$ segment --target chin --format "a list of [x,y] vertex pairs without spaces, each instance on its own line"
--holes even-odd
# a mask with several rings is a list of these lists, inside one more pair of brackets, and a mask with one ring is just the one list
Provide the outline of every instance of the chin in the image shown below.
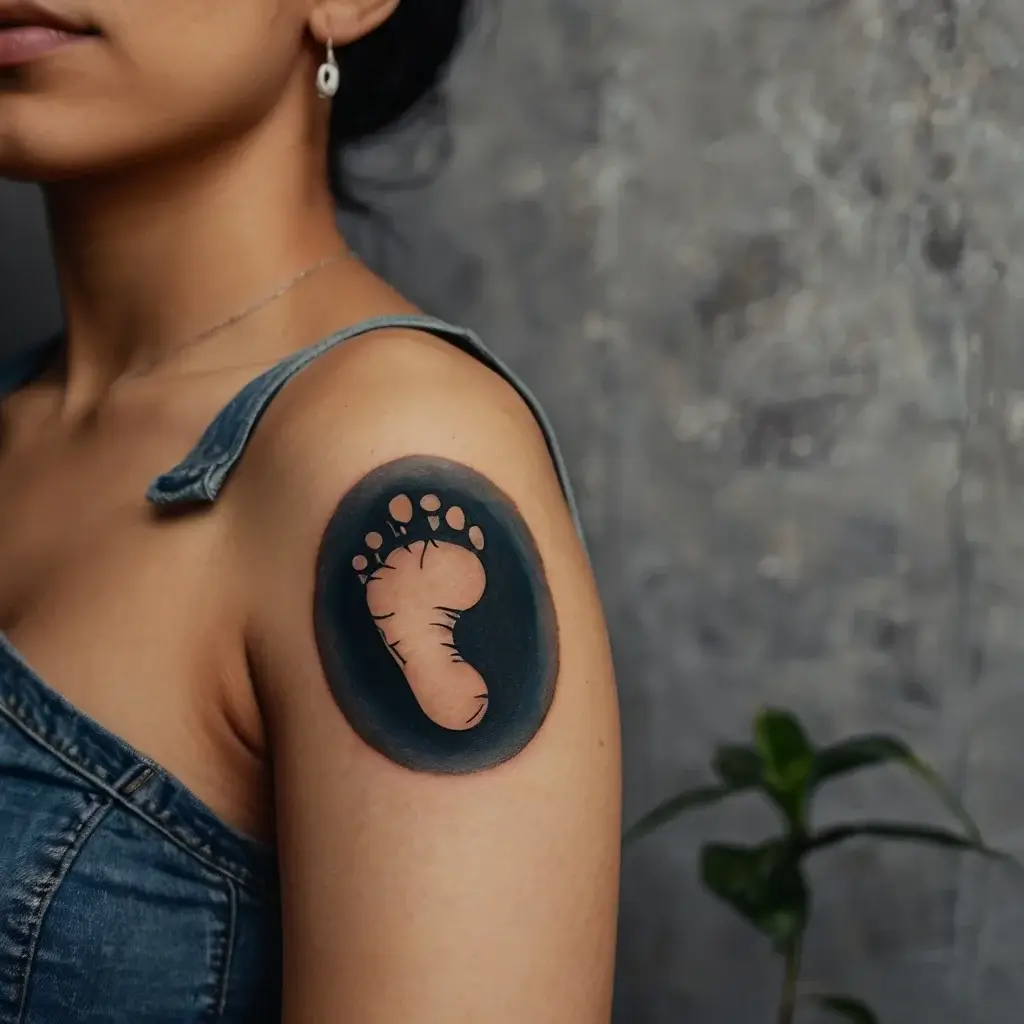
[[109,165],[110,161],[101,154],[85,152],[81,148],[70,143],[60,145],[60,140],[49,138],[44,141],[5,133],[2,116],[0,114],[0,178],[13,181],[46,184],[88,176]]
[[44,182],[75,177],[103,164],[109,154],[110,127],[97,104],[67,99],[64,90],[48,92],[8,90],[0,82],[0,176],[11,180]]
[[182,145],[180,134],[171,130],[155,133],[152,125],[159,120],[132,110],[122,112],[120,119],[112,104],[81,102],[70,112],[58,102],[31,104],[35,109],[15,109],[19,106],[0,93],[0,178],[43,185],[105,176],[159,162]]
[[271,104],[261,93],[254,98],[241,89],[218,92],[214,87],[171,95],[158,90],[141,97],[117,98],[82,95],[69,98],[63,89],[49,93],[5,92],[0,85],[0,178],[42,184],[117,176],[127,172],[168,169],[172,171],[204,154],[213,153],[242,139],[266,117]]

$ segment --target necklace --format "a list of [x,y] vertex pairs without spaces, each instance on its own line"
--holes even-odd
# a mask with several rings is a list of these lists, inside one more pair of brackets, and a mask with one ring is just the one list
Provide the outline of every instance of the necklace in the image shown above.
[[311,265],[306,267],[276,287],[272,292],[203,331],[178,347],[164,360],[148,367],[126,372],[120,376],[120,381],[147,375],[161,365],[177,357],[184,351],[191,350],[222,331],[253,315],[283,296],[302,281],[326,266],[344,258],[359,258],[352,250],[345,248],[339,251],[329,254]]

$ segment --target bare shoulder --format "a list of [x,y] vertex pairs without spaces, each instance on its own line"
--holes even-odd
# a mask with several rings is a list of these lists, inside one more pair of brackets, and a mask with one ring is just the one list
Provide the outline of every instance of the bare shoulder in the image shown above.
[[293,380],[270,409],[230,490],[251,601],[247,640],[273,756],[285,930],[285,1021],[346,1015],[346,1020],[475,1020],[597,1024],[608,1019],[615,929],[619,823],[618,721],[612,666],[600,602],[541,430],[514,388],[470,357],[420,336],[394,333],[350,344]]
[[296,377],[275,401],[267,417],[273,425],[256,439],[248,458],[272,478],[281,471],[320,473],[328,462],[354,466],[363,454],[378,460],[382,452],[407,447],[411,439],[424,448],[460,449],[466,456],[511,458],[513,466],[543,473],[548,460],[543,436],[526,404],[512,386],[478,360],[450,344],[421,331],[387,330],[358,338],[325,355]]
[[354,340],[325,355],[293,379],[272,404],[247,453],[238,475],[238,510],[260,534],[323,532],[342,495],[370,473],[398,460],[434,460],[462,466],[465,477],[475,471],[513,502],[531,522],[531,530],[545,535],[585,568],[586,558],[579,543],[543,433],[530,409],[514,387],[476,358],[439,339],[419,331],[386,330]]
[[[305,587],[320,615],[345,592],[357,608],[369,605],[375,626],[394,660],[402,661],[412,641],[388,642],[381,609],[385,591],[426,585],[430,572],[468,589],[464,595],[435,596],[452,654],[463,661],[467,651],[450,642],[464,612],[490,635],[516,626],[535,639],[548,638],[547,692],[537,698],[541,719],[554,696],[558,667],[573,647],[569,620],[590,651],[604,650],[603,619],[587,556],[576,530],[542,430],[517,390],[478,359],[421,331],[387,330],[357,339],[326,355],[294,379],[272,404],[242,464],[235,496],[246,560],[258,572],[250,592],[269,610],[292,587]],[[465,686],[476,693],[443,712],[446,727],[464,713],[497,720],[494,695],[467,678]],[[338,664],[335,673],[352,675],[355,666]],[[320,655],[339,646],[325,643],[320,635]],[[416,693],[422,711],[429,697]],[[467,644],[470,630],[458,630]],[[495,618],[487,626],[485,609]]]

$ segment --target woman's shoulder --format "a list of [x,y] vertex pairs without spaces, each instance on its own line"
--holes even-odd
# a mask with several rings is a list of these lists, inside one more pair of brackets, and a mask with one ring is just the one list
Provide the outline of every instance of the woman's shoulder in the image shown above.
[[387,327],[356,337],[325,353],[295,376],[271,403],[252,438],[231,486],[243,515],[255,508],[278,507],[291,516],[324,522],[342,495],[374,467],[411,455],[443,458],[462,463],[491,478],[502,489],[540,495],[560,508],[565,504],[542,428],[522,395],[508,380],[466,351],[425,331],[406,327]]
[[404,1020],[419,1005],[431,1019],[477,1019],[500,1003],[502,1020],[598,1020],[605,1011],[614,941],[619,839],[618,727],[611,657],[596,590],[540,426],[513,385],[456,348],[402,328],[347,343],[289,382],[263,420],[229,492],[241,525],[232,535],[244,581],[246,648],[273,761],[287,949],[298,950],[313,992],[319,979],[344,974],[344,998],[376,1019]]
[[532,423],[533,418],[521,396],[507,380],[469,352],[424,329],[401,326],[379,328],[354,338],[325,353],[296,378],[279,400],[279,426],[314,439],[323,431],[342,430],[353,424],[376,431],[412,423],[418,431],[430,431],[432,425],[474,424],[485,431],[492,420],[507,429]]

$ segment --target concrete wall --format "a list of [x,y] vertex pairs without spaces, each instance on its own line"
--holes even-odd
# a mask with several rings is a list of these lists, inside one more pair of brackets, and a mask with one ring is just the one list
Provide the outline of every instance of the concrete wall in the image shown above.
[[[577,481],[616,646],[625,727],[628,819],[678,787],[700,781],[716,740],[742,737],[756,708],[767,701],[797,708],[822,742],[863,730],[888,729],[908,739],[956,785],[992,841],[1024,854],[1024,684],[1024,352],[1018,339],[1024,279],[1024,10],[1016,0],[517,0],[483,23],[455,78],[456,157],[433,186],[388,199],[397,235],[358,231],[357,243],[421,303],[479,329],[540,393],[559,429]],[[826,854],[816,865],[808,980],[867,996],[891,1024],[1012,1024],[1024,996],[1024,887],[999,871],[942,853],[864,845]],[[773,820],[755,801],[699,814],[629,852],[625,865],[617,1017],[619,1024],[754,1024],[771,1021],[779,970],[763,942],[700,889],[695,874],[700,842],[765,835]],[[0,344],[12,345],[49,325],[54,301],[38,265],[42,234],[21,190],[0,190]],[[893,771],[840,784],[819,806],[820,819],[893,815],[941,823],[933,801]],[[416,136],[365,155],[379,173],[410,165],[433,140]]]

